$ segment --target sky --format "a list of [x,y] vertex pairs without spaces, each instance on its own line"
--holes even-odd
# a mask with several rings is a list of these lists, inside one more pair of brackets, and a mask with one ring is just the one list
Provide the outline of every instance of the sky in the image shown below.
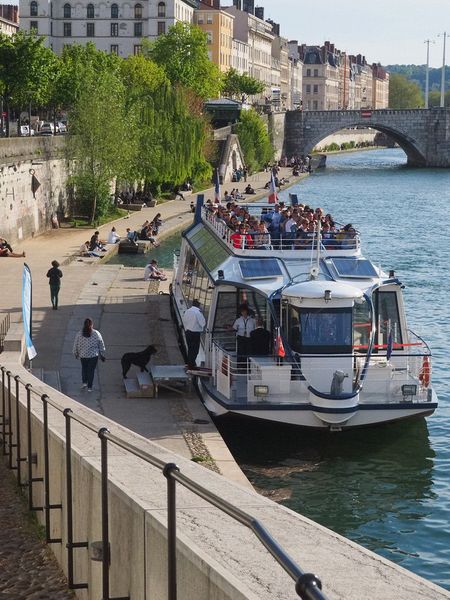
[[[308,0],[256,0],[255,5],[265,6],[265,17],[281,24],[281,36],[297,40],[301,43],[320,44],[327,40],[331,41],[338,48],[351,54],[364,54],[370,63],[379,62],[384,65],[391,64],[426,64],[426,39],[433,39],[436,44],[430,44],[430,66],[437,67],[442,65],[444,28],[450,35],[450,0]],[[450,65],[450,37],[447,41],[446,64]]]

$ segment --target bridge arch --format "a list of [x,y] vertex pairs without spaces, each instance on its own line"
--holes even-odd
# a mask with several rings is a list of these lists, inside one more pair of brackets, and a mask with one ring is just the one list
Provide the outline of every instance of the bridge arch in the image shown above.
[[369,127],[389,135],[406,153],[409,165],[418,166],[450,168],[450,108],[433,109],[406,109],[308,111],[289,111],[283,114],[275,124],[283,122],[285,135],[279,136],[279,129],[275,126],[274,141],[283,141],[278,150],[289,156],[307,154],[324,138],[347,127]]
[[344,129],[358,127],[370,128],[387,135],[402,148],[406,155],[408,160],[408,164],[412,166],[426,166],[426,158],[425,151],[421,149],[418,143],[408,135],[398,129],[371,121],[370,124],[362,121],[358,121],[339,126],[335,125],[322,131],[313,138],[308,140],[305,144],[304,154],[308,154],[312,152],[313,148],[319,144],[325,138]]

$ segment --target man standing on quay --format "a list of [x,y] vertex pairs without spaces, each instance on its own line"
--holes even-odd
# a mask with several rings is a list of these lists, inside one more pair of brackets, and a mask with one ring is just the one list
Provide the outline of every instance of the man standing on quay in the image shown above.
[[191,306],[184,314],[183,319],[183,323],[185,331],[187,346],[187,365],[190,370],[196,368],[196,359],[199,351],[201,334],[202,333],[206,323],[205,318],[200,309],[200,304],[198,300],[194,299]]
[[60,288],[61,283],[61,279],[63,276],[62,272],[59,268],[59,264],[57,260],[53,260],[51,264],[52,268],[48,270],[47,274],[47,278],[49,278],[50,290],[51,301],[53,309],[57,311],[58,305],[58,296]]

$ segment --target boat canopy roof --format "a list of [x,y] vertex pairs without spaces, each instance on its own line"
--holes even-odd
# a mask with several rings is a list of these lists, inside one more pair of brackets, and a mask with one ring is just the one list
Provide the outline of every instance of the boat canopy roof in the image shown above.
[[342,299],[360,299],[363,295],[363,291],[351,285],[338,281],[311,280],[291,285],[284,289],[282,293],[282,298],[291,298],[320,299],[324,298],[325,293],[329,291],[333,298]]

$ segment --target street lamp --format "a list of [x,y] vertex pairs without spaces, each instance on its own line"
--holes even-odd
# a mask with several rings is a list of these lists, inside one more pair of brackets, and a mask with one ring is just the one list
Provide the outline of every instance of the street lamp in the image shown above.
[[429,109],[429,51],[430,43],[435,43],[435,41],[433,40],[428,39],[423,43],[427,44],[427,55],[426,70],[425,91],[425,109]]
[[445,101],[445,77],[446,45],[446,41],[447,37],[450,37],[450,34],[444,31],[443,34],[438,34],[438,37],[443,37],[443,61],[441,75],[441,86],[440,103],[440,107],[444,109]]

